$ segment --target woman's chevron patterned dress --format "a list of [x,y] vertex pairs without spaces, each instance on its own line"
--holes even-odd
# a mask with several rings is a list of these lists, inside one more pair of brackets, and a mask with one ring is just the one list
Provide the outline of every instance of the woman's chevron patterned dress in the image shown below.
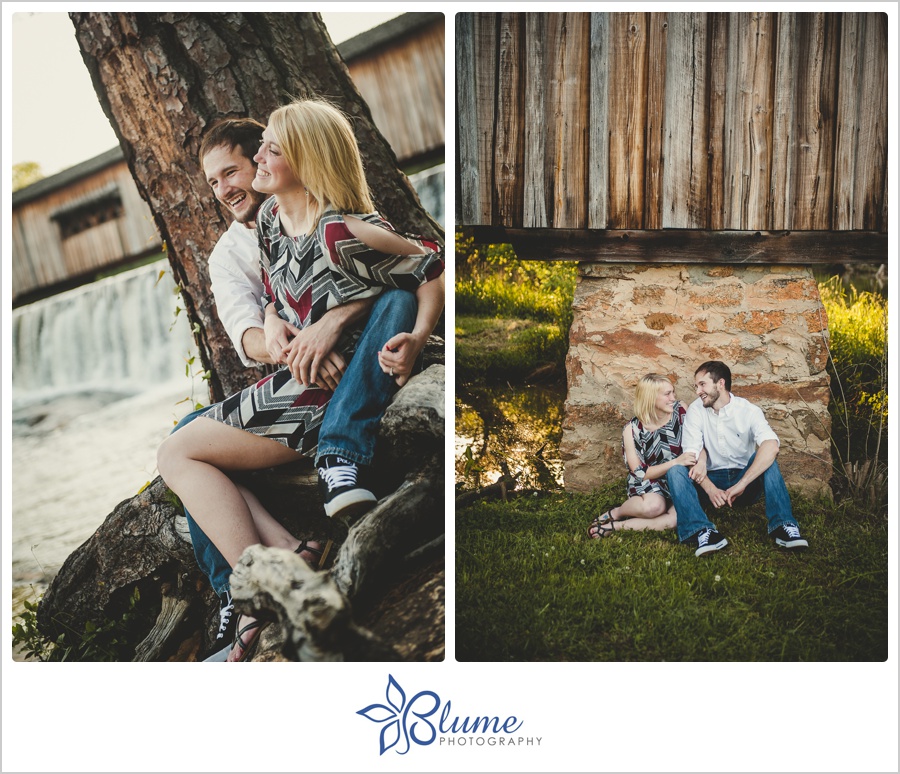
[[[637,453],[643,465],[650,467],[678,457],[682,452],[682,430],[686,410],[681,402],[675,402],[672,416],[667,424],[656,430],[646,431],[641,423],[635,416],[626,427],[631,427]],[[642,481],[636,478],[629,469],[627,491],[629,498],[654,492],[670,498],[665,478],[652,480],[646,478]]]
[[[258,213],[257,230],[260,242],[262,275],[266,293],[263,304],[272,302],[281,317],[301,329],[314,323],[328,310],[349,301],[375,296],[388,286],[411,290],[443,273],[443,254],[436,243],[410,237],[410,241],[429,249],[428,253],[408,256],[388,255],[372,249],[351,234],[340,213],[327,211],[319,221],[315,234],[292,237],[282,234],[277,204],[273,196],[265,202]],[[287,367],[283,368],[209,409],[205,416],[280,442],[306,456],[315,455],[319,428],[332,392],[315,386],[305,387],[296,382]],[[365,323],[361,321],[356,329],[344,331],[337,347],[346,360],[350,360]],[[394,230],[378,214],[353,216],[390,230]]]

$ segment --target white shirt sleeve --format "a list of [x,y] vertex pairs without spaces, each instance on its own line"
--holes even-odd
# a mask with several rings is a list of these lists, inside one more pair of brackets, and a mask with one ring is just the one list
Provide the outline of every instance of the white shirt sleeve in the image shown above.
[[750,427],[753,439],[757,447],[767,440],[774,440],[781,445],[777,435],[768,423],[762,410],[757,405],[748,403],[747,410],[750,415]]
[[255,231],[235,222],[218,241],[209,258],[209,273],[218,315],[244,365],[250,367],[259,364],[248,357],[243,347],[242,336],[249,328],[264,328],[264,310],[262,306],[262,298],[264,291],[260,270],[258,241]]
[[682,448],[683,452],[693,452],[698,458],[704,446],[703,427],[703,413],[704,409],[701,400],[697,399],[688,406],[685,416],[682,432]]

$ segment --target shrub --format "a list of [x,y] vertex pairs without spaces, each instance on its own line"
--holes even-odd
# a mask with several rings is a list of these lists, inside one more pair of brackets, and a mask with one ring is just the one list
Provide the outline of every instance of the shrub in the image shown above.
[[[885,298],[875,293],[845,289],[837,276],[819,285],[820,295],[828,316],[830,337],[830,357],[828,365],[832,395],[830,410],[832,417],[832,436],[837,464],[846,471],[849,464],[864,465],[871,460],[884,465],[887,461],[886,433],[888,410],[887,385],[887,303]],[[873,476],[878,465],[870,465]]]

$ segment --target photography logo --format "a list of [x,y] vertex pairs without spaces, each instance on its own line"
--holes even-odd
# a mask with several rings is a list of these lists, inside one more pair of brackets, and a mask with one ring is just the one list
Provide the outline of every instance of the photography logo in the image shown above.
[[392,675],[389,675],[385,695],[385,703],[370,704],[356,713],[381,726],[379,738],[379,755],[393,749],[397,754],[406,755],[414,744],[425,747],[435,744],[450,747],[500,747],[541,746],[541,737],[516,736],[524,723],[513,715],[502,719],[498,716],[482,716],[468,717],[451,716],[451,701],[443,702],[438,694],[432,691],[420,691],[407,701],[406,693]]

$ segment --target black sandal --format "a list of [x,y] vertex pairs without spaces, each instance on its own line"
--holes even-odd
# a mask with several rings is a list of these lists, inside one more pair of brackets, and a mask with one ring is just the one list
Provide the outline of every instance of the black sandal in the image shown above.
[[311,546],[306,539],[302,539],[298,548],[293,552],[299,555],[306,551],[318,557],[315,566],[311,562],[307,562],[314,570],[320,570],[324,568],[328,559],[333,543],[333,539],[327,539],[324,548],[320,549]]
[[601,539],[607,537],[615,531],[615,521],[611,515],[611,511],[607,511],[594,519],[591,524],[588,530],[588,534],[591,539]]
[[[255,619],[235,633],[234,641],[232,646],[232,650],[236,647],[241,647],[241,655],[236,661],[241,662],[246,661],[250,651],[257,642],[263,629],[268,625],[267,621]],[[251,632],[249,639],[245,642],[242,635]]]

